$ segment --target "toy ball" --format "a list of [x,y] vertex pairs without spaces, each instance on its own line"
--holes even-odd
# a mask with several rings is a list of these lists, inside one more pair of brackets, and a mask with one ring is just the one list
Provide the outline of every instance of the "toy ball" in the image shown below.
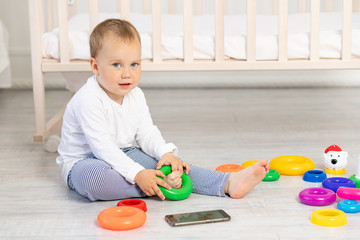
[[344,151],[337,145],[331,145],[325,150],[324,154],[324,158],[325,172],[331,174],[337,175],[346,173],[346,169],[347,163],[348,153]]

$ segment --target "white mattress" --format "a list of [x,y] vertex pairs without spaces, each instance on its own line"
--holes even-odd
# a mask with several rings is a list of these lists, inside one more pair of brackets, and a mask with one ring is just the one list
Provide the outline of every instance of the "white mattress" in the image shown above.
[[11,75],[10,62],[8,50],[8,34],[7,30],[1,20],[0,21],[0,88],[7,88],[11,87]]
[[[321,13],[320,26],[320,58],[341,58],[341,40],[342,18],[341,13]],[[309,58],[309,47],[310,17],[309,13],[303,13],[299,14],[290,14],[288,26],[289,33],[288,38],[288,59],[304,59]],[[274,60],[278,58],[278,45],[277,41],[278,23],[277,16],[263,15],[257,15],[256,60]],[[162,55],[164,59],[183,59],[183,19],[182,15],[168,15],[162,15]],[[246,15],[231,15],[225,17],[225,58],[246,59]],[[214,51],[215,47],[214,40],[214,16],[210,15],[194,16],[194,59],[214,59]],[[88,42],[89,40],[89,15],[84,13],[75,16],[69,20],[70,59],[90,59],[90,54]],[[130,19],[140,33],[142,41],[142,59],[152,59],[152,54],[151,46],[152,44],[152,19],[151,15],[132,13]],[[43,44],[42,54],[46,58],[59,58],[59,50],[58,29],[54,29],[53,31],[45,33],[42,38]],[[352,33],[352,55],[355,57],[360,57],[360,13],[353,13],[352,24],[353,28]],[[113,13],[100,13],[100,21],[110,18],[119,18],[121,14]]]

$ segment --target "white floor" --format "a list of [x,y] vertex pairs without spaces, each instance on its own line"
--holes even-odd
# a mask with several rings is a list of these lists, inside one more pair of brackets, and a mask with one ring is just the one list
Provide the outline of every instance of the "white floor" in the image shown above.
[[[147,220],[144,226],[135,230],[118,232],[101,229],[96,222],[97,214],[106,208],[115,206],[118,201],[90,202],[67,188],[61,179],[59,170],[55,162],[56,154],[44,152],[42,144],[31,142],[34,129],[32,95],[32,91],[19,91],[0,90],[0,239],[182,239],[359,239],[360,214],[347,214],[348,224],[342,227],[321,227],[310,223],[311,212],[322,207],[307,206],[299,203],[297,196],[302,189],[317,185],[304,182],[301,176],[281,176],[280,180],[275,182],[262,182],[245,197],[239,200],[198,195],[193,193],[188,199],[181,201],[161,201],[154,197],[144,199],[148,206]],[[155,122],[162,131],[165,139],[179,145],[181,158],[194,164],[213,169],[223,163],[235,163],[240,164],[245,161],[266,157],[270,159],[284,155],[300,155],[308,157],[315,161],[317,169],[323,170],[323,152],[330,144],[337,144],[349,153],[348,176],[355,173],[358,155],[360,154],[360,88],[306,88],[300,89],[186,89],[168,90],[144,89]],[[163,220],[166,214],[206,210],[223,209],[233,218],[229,222],[172,228]],[[69,93],[65,91],[47,91],[49,117],[69,99]],[[337,208],[335,203],[325,208]]]

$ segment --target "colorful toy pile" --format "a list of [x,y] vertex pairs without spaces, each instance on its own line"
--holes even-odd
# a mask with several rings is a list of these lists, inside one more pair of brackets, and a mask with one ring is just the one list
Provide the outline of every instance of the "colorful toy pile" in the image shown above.
[[324,206],[333,204],[336,200],[337,197],[344,199],[337,203],[337,209],[318,209],[313,212],[311,218],[311,222],[317,225],[329,227],[336,227],[345,225],[347,222],[346,213],[355,213],[360,212],[360,157],[357,172],[349,178],[341,177],[333,177],[327,178],[326,173],[335,175],[344,174],[346,173],[346,169],[348,153],[343,151],[338,145],[331,145],[326,149],[324,154],[325,162],[325,173],[319,170],[309,171],[304,174],[304,181],[313,182],[322,182],[322,188],[309,188],[302,190],[299,194],[299,199],[301,203],[314,206]]

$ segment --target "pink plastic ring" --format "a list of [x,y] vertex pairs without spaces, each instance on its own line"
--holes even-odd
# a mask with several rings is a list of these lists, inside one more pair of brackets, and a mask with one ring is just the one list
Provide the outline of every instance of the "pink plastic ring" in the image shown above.
[[337,195],[341,198],[351,200],[360,200],[360,189],[356,188],[344,187],[340,187],[337,191]]
[[335,202],[336,200],[336,195],[332,190],[324,188],[309,188],[302,190],[299,194],[299,199],[301,203],[314,206],[324,206],[329,205]]
[[117,206],[124,206],[135,207],[140,209],[144,211],[145,212],[147,211],[147,207],[145,202],[139,199],[124,199],[126,200],[122,200],[118,202]]

